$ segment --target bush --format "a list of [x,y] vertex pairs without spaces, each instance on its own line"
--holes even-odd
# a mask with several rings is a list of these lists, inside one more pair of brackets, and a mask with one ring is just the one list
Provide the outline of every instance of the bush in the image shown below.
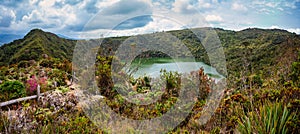
[[57,82],[57,86],[62,86],[66,85],[65,79],[66,81],[67,77],[67,74],[65,72],[58,69],[52,69],[52,71],[48,72],[48,79],[51,79]]
[[242,133],[248,133],[246,134],[254,133],[269,134],[282,133],[280,134],[288,133],[287,125],[290,124],[287,122],[289,122],[295,118],[295,114],[289,111],[286,106],[282,105],[284,104],[280,102],[273,103],[267,102],[267,103],[259,107],[258,110],[253,111],[246,114],[242,112],[243,113],[241,117],[238,121],[238,130]]
[[21,61],[17,64],[18,68],[25,68],[29,66],[29,65],[28,61]]
[[42,59],[39,64],[41,66],[45,67],[54,68],[55,62],[54,60],[48,59]]
[[26,95],[26,91],[25,87],[22,82],[16,81],[8,81],[4,82],[1,86],[0,84],[0,100],[1,102],[10,100],[12,99],[16,99],[21,97],[25,97]]
[[293,80],[293,85],[297,87],[300,87],[300,62],[296,62],[292,63],[292,73],[290,75],[292,82]]

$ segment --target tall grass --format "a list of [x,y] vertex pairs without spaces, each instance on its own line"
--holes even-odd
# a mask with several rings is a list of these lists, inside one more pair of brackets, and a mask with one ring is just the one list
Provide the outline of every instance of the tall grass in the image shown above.
[[269,102],[267,102],[263,105],[261,105],[257,108],[252,111],[247,113],[247,114],[243,111],[242,110],[240,118],[238,121],[238,125],[237,129],[242,133],[249,134],[255,133],[264,134],[278,134],[276,133],[284,134],[288,133],[287,125],[289,121],[290,121],[296,118],[296,114],[289,111],[285,105],[281,102],[277,102],[273,103]]

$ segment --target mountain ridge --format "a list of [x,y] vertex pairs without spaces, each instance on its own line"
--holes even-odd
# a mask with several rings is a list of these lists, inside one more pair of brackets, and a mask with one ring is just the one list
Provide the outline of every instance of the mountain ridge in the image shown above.
[[4,45],[0,47],[0,65],[14,64],[23,60],[39,60],[42,58],[41,55],[46,54],[54,58],[66,59],[71,60],[72,56],[73,49],[75,45],[76,42],[73,40],[65,39],[61,38],[55,34],[49,32],[45,32],[40,29],[34,29],[29,32],[29,33],[25,35],[23,39],[16,40],[10,43]]
[[[278,68],[285,68],[285,66],[296,60],[297,54],[300,48],[300,36],[294,33],[291,33],[285,30],[277,29],[268,29],[250,28],[239,31],[225,30],[221,28],[195,28],[198,29],[207,30],[211,29],[215,30],[218,35],[225,54],[228,71],[232,76],[239,76],[244,73],[259,74],[261,70],[267,70],[275,66]],[[76,45],[77,40],[64,39],[53,33],[44,31],[40,29],[33,29],[22,39],[16,40],[8,44],[6,44],[0,47],[0,66],[15,64],[21,61],[26,61],[33,60],[37,61],[43,59],[42,55],[46,54],[50,57],[71,61],[73,57],[73,51]],[[205,49],[197,37],[189,29],[168,31],[166,31],[181,40],[191,51],[197,60],[209,64],[210,62]],[[103,56],[111,56],[125,40],[131,36],[125,36],[123,37],[112,37],[101,39],[102,41],[101,48],[98,53]],[[156,52],[151,52],[147,55],[157,57],[166,56]],[[266,76],[268,75],[268,71],[263,71]]]

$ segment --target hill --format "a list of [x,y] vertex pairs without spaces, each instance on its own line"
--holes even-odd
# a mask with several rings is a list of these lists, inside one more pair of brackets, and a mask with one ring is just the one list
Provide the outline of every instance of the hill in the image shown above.
[[[213,29],[218,35],[225,53],[228,74],[228,77],[235,77],[239,78],[243,75],[250,75],[254,74],[266,76],[270,76],[273,71],[274,73],[274,68],[281,68],[282,71],[288,67],[297,58],[298,50],[300,47],[300,36],[284,30],[276,29],[266,29],[250,28],[239,31],[226,30],[218,28]],[[8,44],[6,44],[0,47],[0,65],[7,65],[17,63],[23,60],[38,60],[42,59],[44,54],[46,54],[50,57],[64,59],[71,61],[73,50],[76,44],[76,40],[64,39],[52,33],[46,32],[39,29],[33,29],[22,39],[16,40]],[[188,47],[196,58],[196,60],[210,64],[210,62],[206,51],[197,37],[193,34],[191,30],[186,29],[182,30],[169,31],[166,33],[169,33],[176,37]],[[131,37],[128,37],[117,37],[105,38],[102,42],[99,52],[100,55],[108,56],[114,53],[122,43],[122,42]],[[155,52],[149,51],[139,57],[164,57],[168,55],[159,52]],[[212,28],[197,28],[195,30],[206,32]],[[163,37],[158,37],[159,40],[164,40]],[[158,35],[161,33],[153,33],[152,35]],[[173,46],[165,46],[167,47],[174,47]],[[202,38],[205,40],[206,36]]]
[[[163,80],[167,82],[164,90],[152,90],[149,79],[145,77],[130,80],[125,86],[117,86],[112,79],[111,63],[114,53],[124,41],[135,37],[114,37],[96,40],[91,40],[90,44],[83,42],[81,51],[85,51],[88,45],[96,46],[102,41],[101,46],[98,51],[95,74],[95,79],[99,88],[84,88],[91,84],[87,77],[89,72],[84,69],[76,71],[76,76],[85,81],[81,83],[71,82],[72,67],[71,62],[73,49],[77,41],[73,40],[62,39],[54,34],[37,29],[32,30],[24,38],[0,47],[0,58],[1,64],[10,66],[0,66],[0,102],[34,94],[38,82],[41,86],[41,90],[44,94],[38,103],[34,100],[19,103],[0,109],[0,133],[19,133],[23,132],[42,133],[109,133],[111,128],[116,126],[110,121],[104,121],[94,120],[89,116],[96,113],[95,117],[106,117],[98,112],[104,109],[95,99],[103,98],[106,104],[114,111],[123,117],[138,120],[152,119],[163,115],[169,111],[182,111],[189,114],[176,128],[169,129],[171,133],[233,133],[237,132],[250,133],[299,133],[300,109],[300,55],[299,50],[300,46],[299,35],[278,29],[261,29],[253,28],[240,31],[233,31],[215,28],[225,52],[228,75],[227,74],[228,85],[220,94],[224,94],[215,112],[206,123],[201,126],[198,122],[202,115],[206,117],[204,105],[212,103],[206,99],[210,93],[215,92],[214,87],[218,85],[204,73],[203,68],[190,74],[199,84],[199,96],[194,96],[194,92],[180,87],[196,87],[192,82],[182,82],[178,73],[161,71]],[[197,60],[210,64],[206,51],[196,36],[188,29],[167,32],[181,40],[191,51]],[[178,106],[174,103],[182,102],[178,95],[182,90],[191,100],[186,105],[175,110],[169,109]],[[164,57],[168,55],[155,51],[147,51],[138,57]],[[136,105],[124,99],[120,93],[127,93],[135,98]],[[157,101],[148,105],[137,105],[152,99],[151,96],[162,96]],[[97,122],[112,124],[103,130],[97,127]],[[33,64],[22,66],[22,60],[32,60],[39,61]],[[88,91],[91,95],[85,93],[84,98],[93,99],[87,102],[77,99],[83,97],[82,90]],[[151,34],[158,40],[168,40],[158,33]],[[117,73],[115,78],[127,78],[126,73]],[[134,130],[135,125],[127,124],[125,129]],[[201,32],[206,32],[213,28],[199,28]],[[175,47],[177,44],[170,44],[165,47]],[[94,110],[88,108],[92,106],[99,107]],[[51,57],[44,60],[45,54]],[[202,36],[205,41],[210,41],[206,37]],[[85,63],[83,68],[90,69]],[[150,79],[155,83],[158,79]],[[190,111],[185,108],[192,106]],[[83,57],[78,57],[87,63]],[[98,96],[99,91],[104,96]],[[140,94],[146,95],[139,98]],[[216,99],[211,99],[213,104]],[[88,110],[88,115],[84,110]],[[177,116],[172,119],[177,120]],[[157,126],[157,130],[162,129]]]
[[53,33],[45,32],[39,29],[33,29],[22,39],[16,40],[8,44],[6,44],[0,47],[0,65],[7,65],[17,63],[23,60],[39,60],[43,57],[42,56],[46,54],[50,57],[64,59],[71,60],[73,51],[74,46],[75,48],[76,41],[74,40],[65,39],[61,38],[54,34]]
[[[218,28],[212,29],[217,33],[225,54],[227,70],[229,79],[236,79],[238,80],[233,80],[241,84],[241,81],[246,81],[247,78],[239,79],[243,76],[259,75],[261,77],[268,77],[276,75],[281,71],[282,75],[286,75],[289,70],[291,63],[297,59],[298,53],[300,46],[300,36],[282,29],[265,29],[251,28],[238,31],[225,30]],[[176,37],[190,49],[196,60],[204,62],[211,65],[207,52],[195,34],[190,30],[186,29],[184,30],[167,31],[169,33]],[[100,54],[107,56],[114,53],[110,51],[116,51],[121,43],[131,37],[117,37],[113,38],[108,38],[103,40]],[[150,51],[138,56],[143,57],[164,57],[168,55],[159,52],[155,52]],[[212,30],[210,28],[197,28],[193,29],[204,33]],[[200,37],[205,41],[207,37]],[[176,47],[176,43],[175,45],[165,47]],[[217,70],[222,73],[227,74],[221,70]],[[165,40],[158,37],[157,40]],[[158,35],[161,33],[153,33]],[[233,84],[237,86],[237,83]]]

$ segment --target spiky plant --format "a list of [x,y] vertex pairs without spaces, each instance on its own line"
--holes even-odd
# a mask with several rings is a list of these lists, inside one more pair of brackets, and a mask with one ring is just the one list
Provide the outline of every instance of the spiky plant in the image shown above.
[[281,102],[277,102],[273,103],[269,102],[264,103],[266,104],[260,106],[256,109],[248,113],[242,112],[241,113],[240,119],[238,121],[238,125],[237,129],[242,133],[253,134],[251,133],[268,134],[274,134],[279,133],[283,134],[288,133],[287,125],[289,121],[293,120],[296,116],[296,114],[289,111],[285,105]]

